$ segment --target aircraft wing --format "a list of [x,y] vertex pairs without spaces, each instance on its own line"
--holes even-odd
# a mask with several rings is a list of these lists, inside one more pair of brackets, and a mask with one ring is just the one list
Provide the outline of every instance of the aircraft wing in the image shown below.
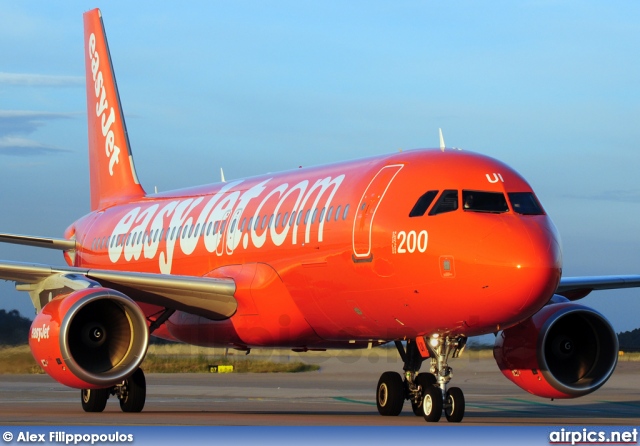
[[28,291],[38,290],[37,286],[53,276],[65,276],[73,280],[82,277],[97,282],[102,286],[120,291],[136,301],[187,312],[216,320],[225,319],[233,315],[238,307],[234,294],[236,289],[235,282],[231,279],[226,279],[115,271],[62,266],[62,267],[29,263],[1,261],[0,266],[0,279],[16,282],[21,289]]
[[556,294],[562,295],[570,300],[577,300],[584,297],[594,290],[601,290],[640,287],[640,275],[620,275],[618,276],[596,276],[574,277],[563,277],[560,282],[556,290]]
[[24,245],[44,248],[68,251],[71,250],[75,250],[76,246],[75,240],[70,240],[58,238],[52,238],[38,237],[23,235],[3,233],[0,233],[0,242]]

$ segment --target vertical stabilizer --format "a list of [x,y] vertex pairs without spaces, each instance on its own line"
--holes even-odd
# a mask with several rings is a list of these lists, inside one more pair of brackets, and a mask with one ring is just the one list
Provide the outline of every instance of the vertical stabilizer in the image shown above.
[[101,15],[99,8],[84,13],[84,26],[88,124],[91,200],[91,209],[94,210],[115,204],[142,197],[146,194],[140,185],[135,171],[126,128]]

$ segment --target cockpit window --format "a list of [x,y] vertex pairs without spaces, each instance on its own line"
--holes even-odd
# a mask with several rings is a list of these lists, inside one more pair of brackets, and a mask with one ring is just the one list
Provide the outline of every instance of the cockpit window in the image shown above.
[[500,192],[490,192],[478,191],[462,190],[463,204],[464,211],[495,213],[502,213],[510,211],[504,194]]
[[438,192],[437,190],[430,190],[424,194],[419,198],[410,212],[409,217],[419,217],[424,215],[426,211],[433,201],[436,196]]
[[445,190],[441,195],[432,209],[429,213],[430,216],[448,212],[454,211],[458,209],[458,190]]
[[544,215],[544,211],[534,194],[530,192],[513,192],[508,194],[514,212],[524,215]]

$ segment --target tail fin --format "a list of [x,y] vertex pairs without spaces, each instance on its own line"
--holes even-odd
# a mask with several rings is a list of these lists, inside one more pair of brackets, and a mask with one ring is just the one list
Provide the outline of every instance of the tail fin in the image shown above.
[[145,196],[145,192],[140,185],[136,174],[123,115],[100,10],[96,9],[84,13],[84,29],[86,60],[86,78],[90,171],[91,197],[91,209],[93,210]]

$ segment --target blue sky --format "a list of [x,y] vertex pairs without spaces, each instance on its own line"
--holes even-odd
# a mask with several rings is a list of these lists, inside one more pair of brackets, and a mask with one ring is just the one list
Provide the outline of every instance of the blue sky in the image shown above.
[[[273,1],[161,3],[110,1],[103,5],[79,1],[0,2],[0,231],[59,237],[70,222],[89,211],[82,13],[98,5],[102,10],[138,173],[145,188],[164,190],[217,181],[222,166],[227,179],[408,149],[438,146],[438,128],[442,126],[447,144],[493,156],[516,168],[531,183],[563,236],[565,275],[640,274],[640,149],[640,58],[640,3],[633,1],[538,1],[299,2]],[[598,292],[583,301],[607,315],[617,331],[639,328],[640,290]],[[62,264],[60,253],[5,245],[0,246],[1,259]],[[28,296],[14,291],[12,284],[1,282],[0,306],[32,314]]]

